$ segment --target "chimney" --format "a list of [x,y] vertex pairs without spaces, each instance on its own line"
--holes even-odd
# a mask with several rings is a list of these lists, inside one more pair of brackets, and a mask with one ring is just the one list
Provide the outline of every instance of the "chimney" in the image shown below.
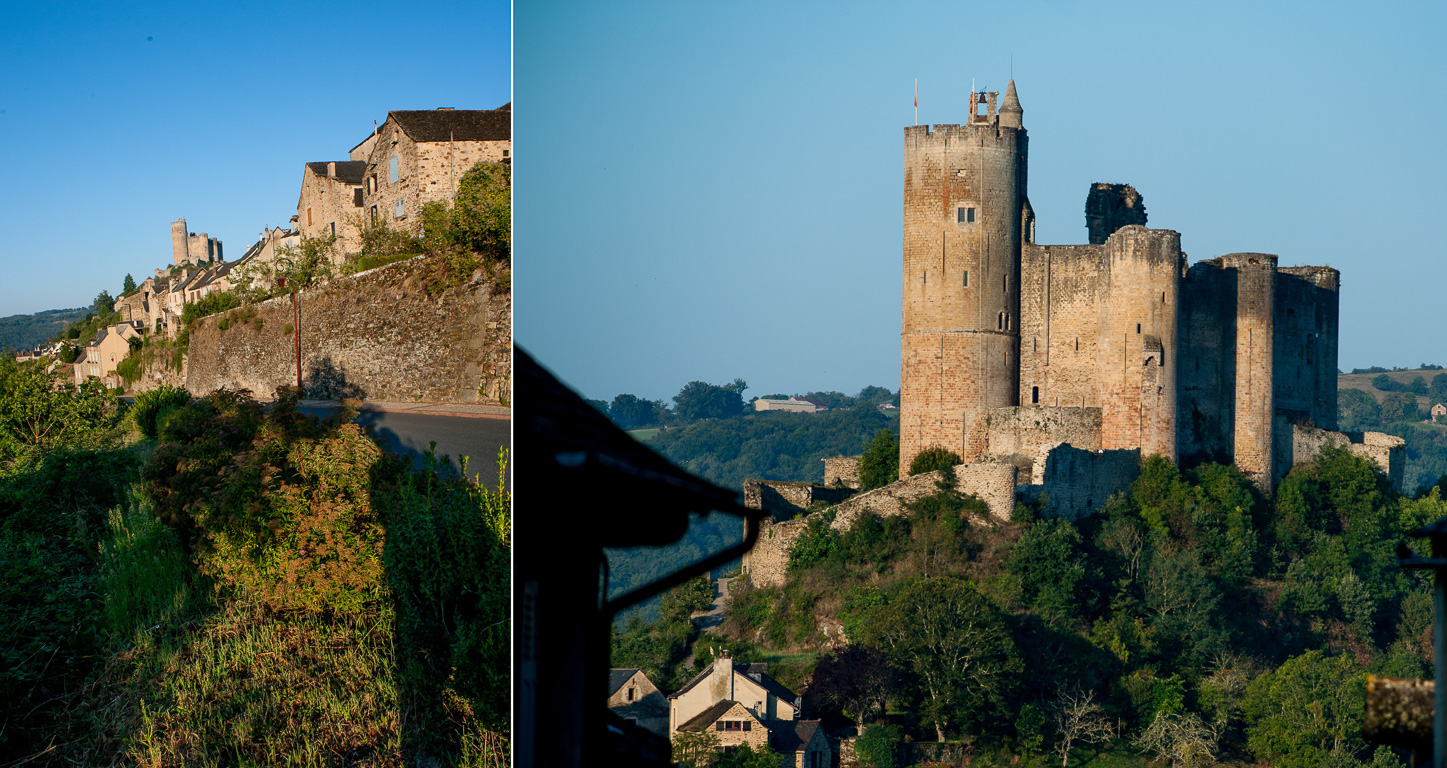
[[440,107],[436,109],[438,110],[436,111],[452,111],[456,109],[453,107]]
[[328,162],[327,167],[327,174],[329,178],[335,178],[336,174],[336,164],[333,160],[333,162]]

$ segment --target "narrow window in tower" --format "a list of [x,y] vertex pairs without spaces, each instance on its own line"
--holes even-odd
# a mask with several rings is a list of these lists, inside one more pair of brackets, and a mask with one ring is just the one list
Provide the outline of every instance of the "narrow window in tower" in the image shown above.
[[1032,351],[1038,353],[1038,337],[1034,337],[1032,341],[1033,345]]
[[1008,275],[1002,275],[1002,292],[1008,293]]
[[1164,292],[1163,291],[1161,300],[1163,304],[1166,303],[1166,293]]
[[1002,311],[997,318],[997,330],[1004,330],[1004,314]]
[[1138,322],[1136,330],[1137,334],[1141,334],[1141,326]]
[[1077,336],[1074,341],[1074,351],[1078,352],[1079,350],[1079,341]]
[[1039,403],[1039,390],[1038,386],[1034,386],[1036,387],[1032,387],[1032,403]]
[[963,207],[957,208],[957,223],[966,223],[967,209]]
[[927,285],[927,270],[923,272],[922,273],[922,283],[926,285]]
[[1006,313],[1005,318],[1005,330],[1011,330],[1011,317],[1009,313]]
[[968,272],[964,271],[962,274],[962,287],[968,287]]

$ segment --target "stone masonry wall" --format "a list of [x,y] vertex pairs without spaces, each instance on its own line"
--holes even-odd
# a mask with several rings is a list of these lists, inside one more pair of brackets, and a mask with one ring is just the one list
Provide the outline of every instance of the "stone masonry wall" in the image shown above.
[[[419,257],[331,282],[300,294],[303,384],[310,398],[354,397],[368,400],[409,402],[506,403],[510,398],[510,293],[496,290],[478,271],[467,284],[430,295],[423,286],[426,271],[435,265]],[[198,396],[223,388],[247,388],[259,397],[269,397],[277,386],[295,385],[296,365],[291,329],[293,314],[290,298],[282,297],[205,319],[192,330],[187,366],[186,388]],[[229,318],[227,331],[217,327],[221,317]]]
[[827,486],[840,485],[858,490],[861,485],[859,474],[859,466],[860,456],[842,457],[830,457],[823,459],[825,466],[823,485]]
[[[1029,461],[1045,447],[1066,443],[1088,450],[1098,450],[1101,446],[1101,412],[1099,408],[1023,406],[992,409],[988,417],[988,454],[992,459],[1022,465],[1020,460]],[[1027,478],[1021,478],[1022,482],[1034,482]]]
[[1020,313],[1021,358],[1019,403],[1066,407],[1100,407],[1097,357],[1097,338],[1103,274],[1107,267],[1103,246],[1093,245],[1058,245],[1042,246],[1027,244],[1022,249]]
[[[376,182],[364,183],[364,214],[370,218],[375,205],[377,218],[394,229],[415,232],[420,228],[420,211],[425,203],[436,200],[451,200],[464,173],[479,161],[501,161],[511,146],[511,141],[415,142],[390,118],[381,128],[368,159],[367,178]],[[398,159],[398,182],[390,181],[390,160],[395,155]],[[400,199],[403,203],[404,216],[396,217],[396,203]]]
[[[854,496],[832,507],[836,517],[830,526],[838,530],[847,530],[859,516],[868,512],[884,517],[903,514],[907,503],[932,494],[937,490],[939,472],[931,472],[910,477],[898,482]],[[764,524],[756,544],[742,559],[743,571],[755,587],[781,586],[786,579],[789,550],[806,528],[808,521],[806,517]],[[1013,511],[1017,471],[1015,466],[1007,464],[963,464],[955,467],[957,489],[963,493],[976,495],[986,502],[993,517],[1007,521]]]
[[745,506],[770,512],[776,520],[788,520],[802,514],[806,514],[815,502],[834,504],[843,501],[853,494],[853,489],[845,487],[827,487],[811,483],[747,479],[743,486]]
[[1075,520],[1098,511],[1113,494],[1125,491],[1139,475],[1141,451],[1137,449],[1105,450],[1088,450],[1065,444],[1043,449],[1037,457],[1035,474],[1037,485],[1021,486],[1021,495],[1027,498],[1037,498],[1042,494],[1049,499],[1045,514]]
[[986,114],[963,125],[907,126],[904,140],[903,292],[902,296],[900,466],[903,471],[921,449],[938,444],[958,453],[967,461],[979,461],[985,449],[985,409],[1018,404],[1020,246],[1026,182],[1027,139],[1024,130],[998,125],[997,115]]
[[1403,482],[1405,465],[1405,442],[1402,438],[1378,432],[1348,433],[1324,430],[1302,425],[1292,425],[1292,466],[1310,462],[1322,448],[1329,445],[1341,447],[1374,463],[1400,491]]

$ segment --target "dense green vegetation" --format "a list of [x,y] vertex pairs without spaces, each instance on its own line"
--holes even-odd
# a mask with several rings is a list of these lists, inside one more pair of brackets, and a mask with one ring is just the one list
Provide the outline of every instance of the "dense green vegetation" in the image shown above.
[[862,446],[881,429],[892,428],[897,420],[872,408],[853,408],[810,414],[775,412],[757,412],[729,419],[701,421],[664,430],[650,441],[650,446],[685,469],[724,487],[741,488],[744,480],[750,478],[793,481],[822,481],[824,457],[858,454]]
[[53,338],[71,323],[84,317],[89,310],[85,308],[48,310],[28,315],[16,315],[0,318],[0,352],[10,353],[16,350],[29,348]]
[[[815,516],[791,552],[788,580],[779,588],[734,587],[721,630],[704,641],[678,616],[650,625],[634,620],[615,640],[613,663],[644,667],[665,689],[684,681],[718,648],[730,648],[739,660],[792,659],[781,669],[827,716],[864,725],[864,751],[884,759],[901,739],[966,743],[982,764],[1082,764],[1096,750],[1127,766],[1161,758],[1179,766],[1259,762],[1280,766],[1396,766],[1399,759],[1362,741],[1360,734],[1366,673],[1413,677],[1431,675],[1431,603],[1427,577],[1398,567],[1394,550],[1412,529],[1447,515],[1441,488],[1415,498],[1398,494],[1371,464],[1341,449],[1329,449],[1289,474],[1272,498],[1264,496],[1233,467],[1208,464],[1183,472],[1159,457],[1145,460],[1139,480],[1094,516],[1075,521],[1042,518],[1022,505],[1008,524],[991,518],[983,502],[955,492],[948,480],[898,518],[863,516],[844,532],[829,528],[830,511]],[[841,626],[850,644],[835,646],[824,627]]]
[[0,625],[0,754],[61,764],[249,765],[361,763],[374,764],[505,765],[507,752],[509,501],[434,458],[423,471],[387,452],[343,415],[324,421],[297,413],[295,394],[283,391],[269,409],[228,391],[195,401],[176,391],[159,392],[128,413],[98,388],[57,389],[35,368],[0,361]]
[[[1396,392],[1386,395],[1380,402],[1370,394],[1358,389],[1342,388],[1338,392],[1338,416],[1340,429],[1347,431],[1379,431],[1402,437],[1406,442],[1406,463],[1403,485],[1408,490],[1434,484],[1447,473],[1447,424],[1423,423],[1429,414],[1419,411],[1415,397],[1405,392]],[[1431,393],[1447,386],[1447,374],[1436,374],[1427,387]]]

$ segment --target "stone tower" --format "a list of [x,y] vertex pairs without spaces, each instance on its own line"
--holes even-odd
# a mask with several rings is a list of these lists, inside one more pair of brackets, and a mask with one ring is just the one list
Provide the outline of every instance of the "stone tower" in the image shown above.
[[913,126],[905,128],[903,246],[903,323],[901,345],[901,476],[919,450],[938,444],[960,454],[965,462],[981,461],[986,451],[986,413],[989,408],[1018,405],[1021,232],[1030,226],[1027,196],[1027,137],[1014,84],[1011,80],[997,113],[995,92],[971,93],[969,121],[962,125]]

